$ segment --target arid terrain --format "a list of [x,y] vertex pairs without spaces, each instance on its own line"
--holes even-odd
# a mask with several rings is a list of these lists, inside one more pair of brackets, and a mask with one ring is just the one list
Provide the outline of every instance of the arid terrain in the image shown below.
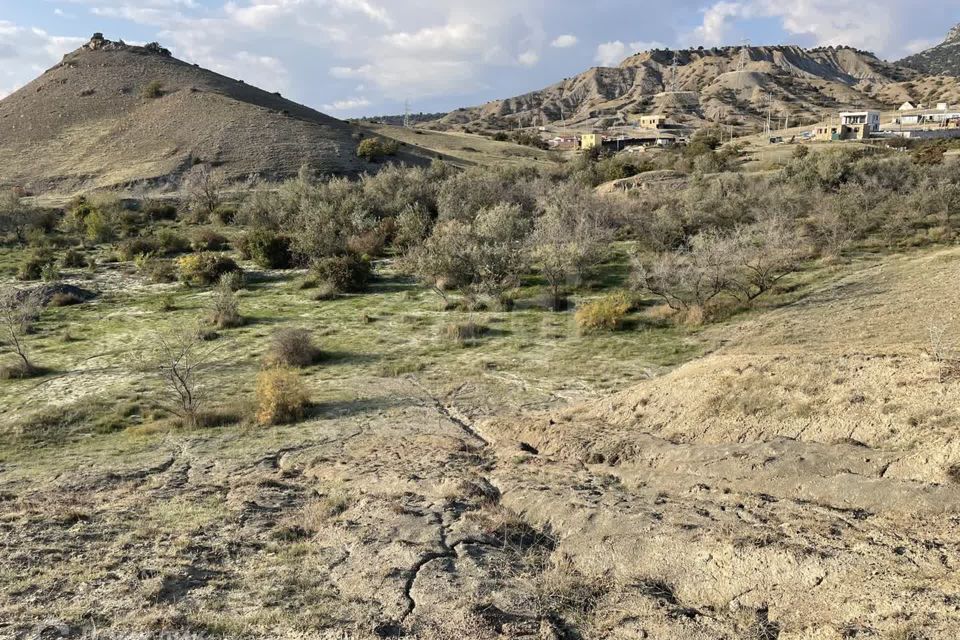
[[[449,131],[341,121],[174,58],[159,45],[131,46],[98,37],[0,104],[0,639],[56,638],[546,640],[953,640],[960,636],[960,162],[950,141],[783,143],[730,136],[701,119],[687,144],[635,153],[549,151],[523,137],[463,132],[520,113],[552,114],[548,102],[574,87],[448,116]],[[908,85],[950,100],[956,83],[849,49],[751,48],[747,78],[809,114],[855,102],[905,100]],[[662,87],[666,55],[655,50],[575,81],[581,122]],[[718,108],[747,95],[730,93],[737,48],[685,52],[680,73]]]

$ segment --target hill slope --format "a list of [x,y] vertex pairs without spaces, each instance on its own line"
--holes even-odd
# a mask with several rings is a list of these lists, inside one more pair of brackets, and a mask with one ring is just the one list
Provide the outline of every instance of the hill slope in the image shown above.
[[[662,112],[681,122],[697,126],[713,120],[753,129],[766,121],[768,112],[775,121],[789,115],[792,123],[820,121],[825,115],[846,108],[888,108],[907,99],[920,99],[936,87],[937,97],[946,100],[959,96],[956,80],[927,86],[931,79],[915,69],[884,62],[870,53],[846,47],[807,49],[795,46],[766,46],[758,47],[731,47],[677,51],[657,50],[635,54],[613,68],[597,67],[544,89],[513,98],[495,101],[478,107],[456,110],[437,122],[444,127],[484,126],[493,128],[516,126],[517,119],[524,123],[553,122],[584,126],[623,123],[629,114]],[[676,74],[671,68],[676,59]]]
[[913,68],[925,73],[932,74],[955,76],[960,76],[960,23],[949,32],[946,39],[936,46],[906,58],[898,62],[899,65]]
[[[23,184],[32,188],[81,189],[175,178],[198,161],[220,164],[232,179],[255,175],[271,178],[294,174],[304,163],[322,172],[355,173],[367,166],[356,157],[356,144],[348,124],[265,91],[173,58],[169,52],[156,45],[140,47],[111,42],[96,36],[88,44],[65,56],[63,61],[0,103],[0,184]],[[147,97],[151,85],[161,88],[153,97]]]

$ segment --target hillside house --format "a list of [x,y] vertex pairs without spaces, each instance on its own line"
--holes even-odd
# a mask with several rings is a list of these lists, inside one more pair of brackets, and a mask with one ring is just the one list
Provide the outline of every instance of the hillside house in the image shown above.
[[823,141],[856,140],[866,139],[880,130],[880,115],[879,111],[866,110],[851,112],[840,112],[839,117],[839,124],[820,127],[816,128],[814,132],[815,139]]
[[638,120],[639,127],[643,129],[650,129],[654,130],[663,128],[667,125],[667,120],[666,116],[660,115],[641,115]]

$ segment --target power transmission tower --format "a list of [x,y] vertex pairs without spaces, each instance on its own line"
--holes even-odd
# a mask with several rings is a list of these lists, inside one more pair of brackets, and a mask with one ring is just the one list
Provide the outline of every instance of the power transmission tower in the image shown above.
[[746,69],[746,67],[750,60],[749,51],[751,44],[749,38],[742,41],[738,63],[737,72],[737,83],[738,93],[743,87],[743,73]]
[[411,128],[412,124],[411,119],[411,112],[409,100],[405,101],[405,106],[404,119],[403,124],[404,128]]

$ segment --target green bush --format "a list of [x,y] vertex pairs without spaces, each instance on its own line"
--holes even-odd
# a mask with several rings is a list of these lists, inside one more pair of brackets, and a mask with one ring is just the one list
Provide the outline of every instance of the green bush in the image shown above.
[[235,223],[238,217],[238,211],[236,207],[225,205],[219,205],[212,213],[213,218],[222,225],[231,225]]
[[344,255],[320,259],[313,266],[314,271],[321,282],[338,292],[345,293],[364,292],[371,277],[371,267],[370,262],[353,255]]
[[191,242],[191,248],[196,251],[220,251],[225,250],[228,246],[228,239],[221,234],[209,229],[202,229],[193,234]]
[[61,266],[64,268],[82,268],[88,265],[86,259],[82,253],[72,248],[65,252],[61,260]]
[[291,242],[289,238],[267,229],[257,229],[243,236],[238,244],[238,248],[244,258],[252,260],[260,267],[271,269],[285,269],[290,267],[292,263]]
[[372,162],[384,157],[395,155],[399,149],[399,144],[395,141],[376,137],[363,140],[358,146],[357,151],[358,156],[370,162]]
[[189,252],[191,249],[190,242],[184,237],[169,229],[162,229],[156,235],[156,239],[158,248],[164,255],[171,255]]
[[173,221],[177,219],[177,207],[171,204],[154,201],[150,201],[145,204],[143,211],[148,219],[155,222],[160,221]]
[[41,249],[35,251],[27,257],[17,270],[17,279],[24,281],[40,280],[46,267],[54,261],[54,256],[47,250]]
[[237,264],[229,257],[207,252],[182,256],[178,261],[181,280],[188,284],[203,286],[208,286],[218,283],[223,275],[228,273],[241,271]]
[[118,254],[123,261],[132,261],[138,256],[146,256],[160,253],[159,245],[156,239],[151,237],[140,237],[129,239],[121,243],[118,249]]

